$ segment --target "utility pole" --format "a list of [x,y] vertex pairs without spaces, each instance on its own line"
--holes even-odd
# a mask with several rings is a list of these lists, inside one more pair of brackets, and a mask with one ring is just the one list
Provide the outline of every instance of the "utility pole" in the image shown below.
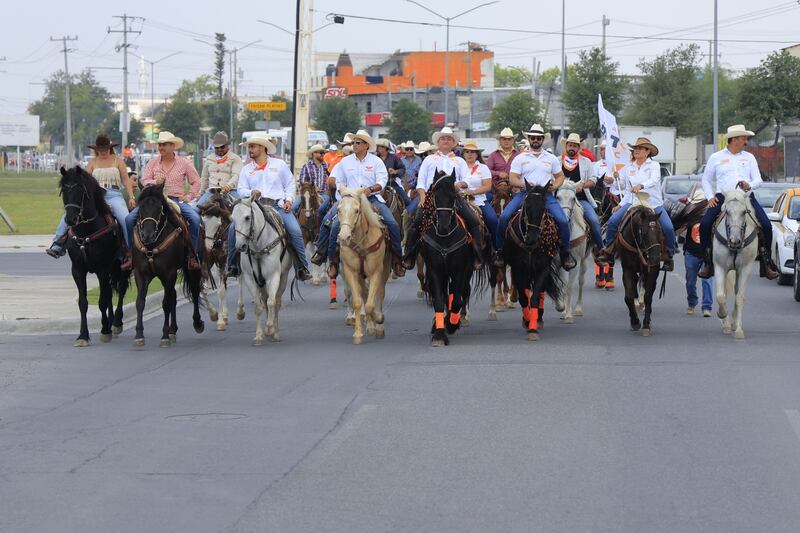
[[561,44],[561,91],[560,95],[561,109],[560,139],[564,138],[565,132],[565,107],[564,98],[566,86],[566,65],[565,42],[565,0],[562,0],[562,21]]
[[120,128],[122,135],[122,146],[124,149],[127,145],[130,120],[129,113],[128,80],[128,33],[132,33],[141,34],[141,31],[135,31],[128,28],[128,20],[132,21],[136,19],[141,19],[141,17],[130,16],[124,14],[121,16],[114,16],[114,18],[120,18],[123,22],[123,30],[115,30],[107,29],[108,33],[123,33],[123,44],[117,47],[118,53],[121,49],[123,53],[123,110],[120,116]]
[[70,78],[68,64],[68,53],[74,50],[67,48],[67,41],[77,41],[78,37],[64,36],[60,38],[50,37],[50,41],[61,41],[63,45],[62,51],[64,55],[65,67],[65,139],[66,165],[70,167],[74,158],[72,139],[72,120],[71,115]]
[[716,146],[719,132],[719,113],[718,90],[718,4],[718,0],[714,0],[714,39],[713,62],[713,126],[712,130],[713,140],[713,145]]
[[606,53],[606,27],[610,24],[610,20],[604,15],[602,15],[602,50],[604,57]]

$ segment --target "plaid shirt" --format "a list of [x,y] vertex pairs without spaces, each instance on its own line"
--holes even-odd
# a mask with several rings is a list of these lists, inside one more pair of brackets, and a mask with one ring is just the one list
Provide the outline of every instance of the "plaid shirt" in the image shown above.
[[185,182],[189,182],[190,188],[186,200],[189,201],[196,199],[199,195],[200,183],[200,177],[191,161],[183,157],[176,155],[174,164],[168,172],[164,170],[161,164],[161,156],[157,156],[150,160],[145,170],[142,180],[143,186],[148,186],[157,184],[163,180],[165,183],[165,191],[168,196],[183,198]]
[[301,169],[299,177],[299,183],[308,182],[313,182],[317,188],[317,190],[322,192],[326,190],[326,179],[328,175],[328,165],[324,162],[318,166],[312,161],[308,161]]

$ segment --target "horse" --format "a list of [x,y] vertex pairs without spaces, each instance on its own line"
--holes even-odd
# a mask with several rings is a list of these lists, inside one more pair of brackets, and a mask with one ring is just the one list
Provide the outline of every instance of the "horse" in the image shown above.
[[[169,347],[176,341],[177,325],[176,316],[177,294],[175,286],[179,274],[182,270],[184,294],[190,297],[193,304],[193,328],[198,333],[204,332],[204,324],[199,313],[200,295],[203,283],[203,274],[201,270],[192,270],[188,268],[189,252],[187,227],[174,206],[164,197],[163,184],[144,188],[137,199],[139,210],[132,237],[133,269],[138,291],[136,303],[137,315],[136,331],[134,341],[135,346],[144,346],[145,342],[143,331],[143,315],[148,288],[151,281],[156,277],[160,280],[164,290],[162,305],[164,317],[160,347]],[[202,263],[205,254],[202,247],[198,252]]]
[[[629,310],[630,326],[632,331],[641,331],[642,336],[650,336],[652,332],[651,322],[652,298],[656,288],[661,265],[662,256],[665,246],[663,233],[658,222],[660,216],[647,205],[648,194],[639,192],[620,225],[616,241],[616,247],[622,264],[625,295],[624,300]],[[637,306],[640,288],[644,294],[644,316],[641,322],[639,318]]]
[[236,248],[241,254],[241,270],[240,279],[248,288],[253,300],[256,325],[256,330],[252,345],[259,346],[263,345],[264,333],[262,326],[263,307],[267,307],[266,337],[274,342],[280,342],[278,317],[282,302],[282,297],[286,287],[289,273],[292,269],[293,260],[280,214],[270,205],[264,205],[255,200],[248,198],[239,202],[233,209],[232,218],[236,233]]
[[[303,239],[305,243],[307,257],[311,257],[315,251],[315,243],[319,234],[321,219],[319,215],[320,201],[320,196],[315,184],[309,181],[301,183],[300,188],[299,196],[302,201],[302,205],[298,213],[297,219],[302,231]],[[311,264],[312,282],[313,285],[319,285],[326,280],[325,272],[323,267]]]
[[[382,188],[381,195],[392,213],[400,229],[401,235],[401,243],[404,238],[405,232],[403,213],[405,212],[405,205],[399,193],[391,186]],[[397,279],[397,277],[392,273],[391,279]]]
[[453,335],[461,326],[461,314],[466,308],[470,292],[470,284],[473,272],[473,254],[469,244],[470,236],[463,222],[456,214],[456,203],[458,196],[455,187],[455,169],[449,174],[437,170],[433,183],[430,187],[424,205],[419,207],[424,210],[421,233],[421,244],[425,267],[425,285],[428,299],[433,305],[435,314],[431,332],[431,346],[440,347],[449,344],[448,334]]
[[[713,229],[715,243],[712,247],[713,253],[716,298],[718,305],[718,317],[723,320],[723,334],[732,334],[737,339],[745,339],[742,324],[742,314],[744,303],[746,285],[751,274],[758,251],[758,238],[759,226],[750,208],[751,192],[746,193],[738,189],[724,193],[725,198],[720,215]],[[734,297],[733,316],[731,319],[727,310],[728,299]]]
[[[494,312],[501,312],[511,308],[517,300],[516,292],[512,286],[508,282],[509,277],[507,267],[499,268],[492,266],[490,272],[494,282],[490,282],[491,290],[491,296],[495,303],[494,308]],[[501,179],[493,183],[492,187],[493,195],[491,205],[498,217],[501,215],[505,207],[512,200],[511,188],[508,179]],[[490,310],[490,321],[494,319]]]
[[[607,223],[613,213],[613,209],[619,204],[620,200],[619,196],[613,195],[610,190],[603,186],[597,186],[591,190],[603,190],[602,197],[598,202],[600,206],[599,218],[601,222],[602,231],[604,235]],[[595,284],[596,288],[610,290],[614,290],[615,286],[614,275],[614,261],[613,258],[606,264],[602,265],[595,261]]]
[[[573,315],[577,317],[583,316],[583,286],[591,249],[589,245],[591,233],[584,218],[584,211],[576,195],[576,183],[566,180],[557,191],[556,198],[569,219],[571,240],[570,246],[572,256],[577,260],[579,268],[575,268],[568,272],[563,269],[559,271],[562,283],[565,288],[564,298],[555,306],[557,310],[563,309],[562,318],[566,324],[574,323]],[[577,298],[573,312],[572,298],[576,280],[577,282]]]
[[504,256],[506,264],[510,265],[513,285],[517,290],[518,298],[522,311],[522,323],[529,341],[536,341],[541,338],[540,330],[543,325],[544,297],[547,293],[556,303],[561,300],[562,286],[558,272],[560,264],[552,259],[558,253],[558,233],[555,223],[547,213],[546,202],[547,186],[532,186],[526,183],[526,194],[521,211],[514,216],[509,224]]
[[[215,267],[219,278],[218,289],[218,300],[219,312],[209,300],[205,284],[201,292],[202,300],[208,310],[210,320],[217,322],[217,331],[225,331],[228,324],[227,287],[227,277],[226,268],[228,251],[227,246],[227,234],[231,221],[231,206],[219,191],[215,191],[204,204],[198,205],[203,221],[205,237],[204,242],[205,249],[204,268],[208,273],[209,277],[213,279],[213,271]],[[237,320],[243,320],[245,316],[243,286],[240,282],[238,288],[237,312],[236,316]],[[234,253],[233,249],[230,253]]]
[[341,197],[338,209],[340,224],[340,231],[338,239],[343,276],[349,289],[348,298],[352,308],[354,327],[353,344],[359,345],[363,343],[365,319],[367,324],[366,333],[380,339],[385,337],[385,319],[384,310],[385,286],[391,274],[391,251],[387,242],[385,225],[373,209],[366,196],[359,189],[340,186],[339,191]]
[[[106,343],[121,333],[123,326],[123,300],[129,284],[129,272],[121,272],[120,259],[122,233],[105,200],[105,191],[92,176],[79,166],[70,169],[60,168],[61,177],[59,187],[65,209],[65,220],[69,228],[66,245],[71,261],[71,272],[78,291],[78,305],[81,316],[80,333],[74,343],[74,347],[85,347],[91,345],[86,315],[88,308],[86,275],[90,272],[95,273],[99,282],[100,294],[98,304],[101,315],[101,340]],[[113,305],[113,291],[118,294],[116,310]]]

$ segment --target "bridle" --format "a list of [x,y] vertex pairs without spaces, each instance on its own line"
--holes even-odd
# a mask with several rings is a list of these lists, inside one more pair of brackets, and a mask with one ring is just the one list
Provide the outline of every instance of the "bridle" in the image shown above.
[[[150,246],[158,242],[166,226],[164,207],[162,203],[159,211],[158,218],[148,217],[141,218],[137,220],[136,229],[139,239],[144,246]],[[152,239],[145,241],[142,235],[142,228],[145,222],[150,221],[155,224],[155,228],[156,230],[155,235]]]
[[[653,267],[658,265],[651,265],[648,259],[651,255],[650,250],[656,247],[660,248],[661,244],[660,240],[645,246],[645,236],[642,223],[636,226],[636,231],[634,234],[634,243],[642,265],[648,268]],[[657,225],[657,220],[648,220],[647,224],[649,228],[653,228]],[[659,263],[660,261],[660,254],[659,256]]]
[[[261,256],[269,254],[276,247],[283,242],[283,238],[279,231],[275,239],[259,250],[253,250],[250,244],[258,242],[269,223],[265,214],[263,224],[255,236],[254,217],[255,212],[254,203],[259,200],[251,200],[249,205],[250,213],[250,220],[249,229],[246,234],[239,229],[238,225],[235,226],[235,232],[245,238],[245,250],[251,265],[253,268],[254,279],[258,287],[262,288],[266,285],[266,281],[263,275],[261,265]],[[281,258],[286,250],[285,246],[281,256]],[[228,253],[234,253],[230,249]],[[253,258],[255,255],[255,262]]]
[[[83,213],[85,200],[89,198],[88,192],[84,183],[80,183],[82,190],[80,204],[66,203],[64,204],[65,212],[67,208],[78,208],[78,221],[73,225],[76,226],[92,222],[97,218],[97,213],[90,218],[84,218]],[[78,183],[62,184],[62,189],[71,190],[79,185]]]
[[[727,206],[725,209],[725,226],[726,234],[724,242],[729,249],[735,253],[739,252],[751,243],[758,230],[758,224],[750,237],[745,238],[746,229],[748,216],[754,218],[746,202],[740,198],[732,198],[725,201],[726,205],[734,202],[741,203],[744,208],[743,222],[739,224],[731,224]],[[737,228],[740,237],[738,245],[731,242],[733,233],[732,228]]]
[[[436,212],[436,217],[438,221],[440,212],[450,213],[450,224],[448,225],[449,231],[443,234],[439,232],[438,224],[433,224],[435,233],[437,237],[449,237],[456,231],[459,225],[458,225],[455,206],[455,201],[452,207],[438,207],[436,204],[436,198],[433,194],[433,206]],[[443,175],[436,180],[431,186],[431,195],[435,191],[439,183],[444,179],[450,177],[449,175]]]

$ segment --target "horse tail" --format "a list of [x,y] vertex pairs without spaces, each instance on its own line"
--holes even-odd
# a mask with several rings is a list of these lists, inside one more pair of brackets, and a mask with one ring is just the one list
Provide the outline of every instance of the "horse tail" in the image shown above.
[[560,275],[561,266],[559,262],[551,260],[548,267],[548,273],[544,280],[543,291],[549,295],[553,301],[558,302],[560,301],[565,289],[565,285],[564,281]]
[[124,296],[129,288],[129,286],[131,271],[123,271],[117,267],[113,270],[112,275],[112,286],[116,292],[120,296]]
[[472,277],[471,287],[473,292],[480,295],[484,294],[491,284],[491,279],[495,270],[492,267],[491,260],[484,259],[482,266]]
[[202,270],[192,270],[188,268],[188,257],[184,259],[184,264],[182,270],[182,287],[184,295],[191,300],[193,304],[198,302],[201,307],[205,306],[200,295],[204,278]]

